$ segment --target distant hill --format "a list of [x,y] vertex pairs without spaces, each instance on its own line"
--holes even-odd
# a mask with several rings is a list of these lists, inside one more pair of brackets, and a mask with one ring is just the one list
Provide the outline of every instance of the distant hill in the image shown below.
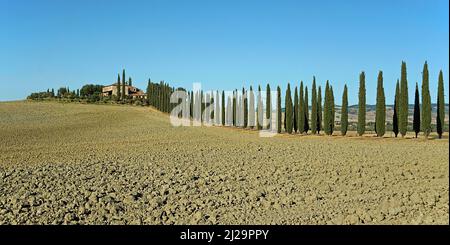
[[[376,105],[366,105],[366,121],[369,122],[374,122],[375,120]],[[358,105],[352,105],[350,106],[349,107],[349,121],[352,122],[357,122],[357,119]],[[393,109],[394,105],[386,105],[386,120],[388,123],[392,123],[393,114],[394,110]],[[437,111],[437,104],[432,104],[432,124],[435,124],[435,120]],[[409,122],[413,122],[413,116],[414,106],[413,104],[409,104],[408,109],[409,107]],[[449,116],[449,104],[445,104],[445,119],[444,119],[448,124]],[[336,120],[340,120],[340,116],[341,106],[336,105]]]
[[[375,117],[376,105],[369,105],[369,103],[366,107],[366,121],[369,123],[375,121]],[[349,108],[349,122],[357,122],[358,105],[350,105]],[[393,113],[393,105],[386,105],[386,119],[387,123],[392,123]],[[436,123],[437,104],[432,104],[432,124]],[[415,105],[411,104],[408,106],[409,110],[409,122],[412,123],[413,119],[413,114],[414,106]],[[449,104],[445,104],[445,121],[447,125],[449,121]],[[340,119],[341,106],[336,104],[336,121],[339,121]],[[285,108],[282,108],[282,112],[285,112]],[[309,106],[309,110],[311,110],[311,106]]]

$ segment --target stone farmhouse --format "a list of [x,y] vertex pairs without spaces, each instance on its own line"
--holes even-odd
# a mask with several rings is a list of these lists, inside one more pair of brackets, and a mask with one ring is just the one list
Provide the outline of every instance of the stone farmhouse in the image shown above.
[[[145,93],[143,91],[136,87],[128,85],[125,85],[125,95],[130,97],[134,99],[137,98],[143,98],[145,99],[147,97]],[[113,83],[115,84],[108,85],[103,87],[102,90],[102,96],[109,96],[113,95],[117,96],[117,83]],[[120,89],[122,89],[122,84],[121,87]]]

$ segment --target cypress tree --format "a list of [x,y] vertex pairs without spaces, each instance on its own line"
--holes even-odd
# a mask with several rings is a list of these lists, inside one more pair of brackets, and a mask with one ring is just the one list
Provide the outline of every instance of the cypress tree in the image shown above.
[[329,81],[326,82],[325,92],[324,111],[323,119],[324,121],[324,131],[326,135],[331,135],[332,133],[332,112],[331,95],[331,91],[329,83]]
[[422,79],[422,96],[421,125],[422,130],[424,133],[426,139],[429,135],[431,131],[431,100],[429,88],[429,79],[428,66],[426,61],[423,68]]
[[316,84],[315,77],[313,77],[312,89],[311,100],[311,132],[312,134],[316,134],[317,128],[317,112],[318,114],[317,107],[317,97]]
[[401,134],[403,138],[405,136],[407,132],[408,120],[408,95],[407,76],[406,63],[402,61],[401,72],[400,88],[401,94],[400,92],[399,115],[399,128],[400,134]]
[[116,90],[117,88],[117,100],[120,100],[121,96],[121,89],[120,78],[120,74],[118,74],[117,86]]
[[205,109],[206,107],[206,119],[209,124],[211,124],[215,121],[211,120],[213,119],[211,116],[212,110],[211,106],[213,105],[214,97],[213,99],[214,95],[212,93],[208,92],[206,94],[206,101],[207,103]]
[[280,133],[281,133],[281,118],[282,114],[281,109],[281,90],[279,86],[277,86],[277,132]]
[[323,128],[326,135],[329,135],[331,130],[330,127],[329,120],[330,116],[330,112],[329,93],[329,82],[327,79],[326,83],[324,97],[324,102],[323,115],[323,119],[324,127]]
[[190,93],[190,116],[193,120],[194,118],[194,95],[192,90]]
[[295,87],[294,96],[294,104],[293,113],[294,117],[293,124],[294,131],[297,132],[298,128],[298,91],[297,87]]
[[122,100],[124,100],[126,95],[125,90],[126,90],[125,83],[126,83],[125,78],[126,80],[125,75],[125,69],[123,69],[122,78]]
[[285,123],[286,127],[285,129],[287,133],[291,134],[293,129],[292,124],[293,115],[292,100],[291,95],[290,84],[288,83],[285,100],[285,115],[286,121]]
[[395,137],[397,137],[399,132],[399,124],[398,126],[399,118],[399,105],[400,95],[399,80],[397,80],[396,87],[395,97],[394,104],[393,124],[393,131],[395,135]]
[[160,86],[161,84],[160,91],[160,103],[159,101],[160,105],[160,109],[159,110],[163,112],[165,111],[165,86],[163,82],[161,80]]
[[130,76],[129,79],[128,85],[131,86],[132,86],[132,78]]
[[413,129],[415,133],[415,137],[417,138],[420,131],[420,108],[419,95],[419,91],[417,82],[416,81],[415,98],[414,103],[413,122]]
[[225,126],[225,94],[223,90],[222,92],[222,99],[221,97],[222,101],[221,100],[222,104],[221,102],[222,106],[221,104],[222,107],[221,112],[221,120],[222,126]]
[[358,114],[358,122],[357,131],[359,136],[363,135],[365,131],[365,127],[366,115],[365,116],[366,110],[366,98],[365,79],[365,73],[361,72],[359,80],[360,83],[359,88],[359,95]]
[[322,128],[322,101],[321,92],[321,88],[319,85],[318,89],[317,104],[317,121],[316,130],[319,135]]
[[243,88],[242,92],[243,94],[243,98],[244,114],[244,128],[247,128],[248,124],[248,105],[247,94],[244,88]]
[[283,122],[283,127],[286,133],[286,109],[285,107],[285,111],[283,115],[284,115]]
[[166,112],[166,95],[167,87],[165,83],[163,81],[162,90],[161,88],[162,95],[161,110],[164,112]]
[[237,110],[236,114],[237,126],[242,127],[243,125],[243,120],[241,112],[242,112],[243,106],[242,95],[241,97],[237,91]]
[[233,126],[236,126],[236,93],[237,92],[233,91],[233,95],[232,108],[232,122]]
[[385,122],[386,114],[385,97],[383,85],[383,75],[382,71],[379,71],[378,78],[377,88],[376,107],[375,127],[375,131],[376,131],[378,137],[382,137],[385,133]]
[[442,70],[440,70],[438,80],[438,86],[437,105],[437,117],[436,119],[437,131],[439,139],[443,138],[442,137],[444,126],[445,120],[444,122],[445,117],[445,113],[444,94],[444,87],[443,74]]
[[263,106],[261,94],[261,88],[259,84],[258,88],[257,103],[257,114],[256,112],[257,117],[256,119],[257,129],[260,130],[262,129],[263,113]]
[[211,102],[211,97],[209,92],[206,92],[205,99],[206,99],[205,104],[206,117],[205,119],[206,123],[210,124],[211,122],[211,106],[210,108]]
[[304,105],[304,131],[307,135],[309,128],[310,130],[309,123],[309,114],[308,97],[308,90],[307,86],[305,86]]
[[335,125],[335,109],[334,94],[332,86],[330,84],[330,99],[331,115],[331,134],[333,133]]
[[204,94],[202,89],[200,93],[201,105],[201,122],[205,122],[204,113],[206,107],[205,104],[205,99]]
[[271,91],[270,86],[271,85],[267,84],[266,89],[266,113],[267,125],[267,129],[270,129],[271,127],[271,116],[272,112],[271,97]]
[[151,82],[149,78],[146,91],[147,101],[147,102],[150,106],[150,102],[149,99],[150,101],[151,91]]
[[227,103],[227,115],[226,113],[227,120],[226,124],[229,126],[232,126],[232,113],[233,115],[232,110],[232,95],[230,95],[226,98],[228,98]]
[[163,81],[161,81],[161,85],[160,92],[161,95],[160,100],[160,111],[165,112],[165,85]]
[[249,99],[249,123],[248,121],[250,128],[252,128],[253,129],[256,124],[255,123],[255,106],[254,93],[252,87],[253,86],[250,86]]
[[341,133],[344,137],[346,135],[348,127],[348,96],[347,87],[345,84],[342,98],[341,121]]
[[215,109],[214,115],[215,125],[219,125],[221,124],[220,115],[221,102],[219,97],[219,93],[217,89],[216,92],[216,96],[214,101]]
[[193,106],[193,119],[197,122],[201,121],[200,120],[199,109],[198,109],[200,105],[200,99],[199,92],[200,91],[196,90],[194,95]]
[[303,83],[301,80],[300,89],[299,100],[298,111],[299,109],[298,116],[298,127],[299,133],[303,133],[304,131],[305,126],[304,123],[305,118],[304,105],[304,96]]

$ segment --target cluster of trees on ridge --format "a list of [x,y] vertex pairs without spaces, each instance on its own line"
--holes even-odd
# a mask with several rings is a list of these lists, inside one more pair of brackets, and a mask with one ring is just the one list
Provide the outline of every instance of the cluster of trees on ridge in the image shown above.
[[125,69],[122,72],[122,79],[118,73],[117,84],[116,82],[117,90],[117,95],[106,96],[102,96],[102,91],[103,85],[93,84],[87,84],[81,87],[81,89],[71,90],[67,87],[60,87],[57,91],[55,95],[55,89],[48,89],[44,92],[32,93],[26,98],[32,100],[58,100],[72,102],[80,102],[95,103],[99,102],[108,103],[132,104],[141,105],[147,105],[147,100],[142,99],[138,98],[133,98],[125,94],[125,86],[132,86],[132,79],[130,76],[126,80]]
[[85,100],[89,102],[101,101],[102,85],[86,84],[81,89],[71,90],[67,87],[61,87],[55,92],[54,88],[46,90],[48,91],[42,92],[32,93],[26,98],[32,100],[39,100],[54,99],[72,101],[76,101]]

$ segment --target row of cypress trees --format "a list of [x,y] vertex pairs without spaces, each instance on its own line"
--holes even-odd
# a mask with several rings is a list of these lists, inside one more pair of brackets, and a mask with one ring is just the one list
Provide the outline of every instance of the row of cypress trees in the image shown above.
[[170,97],[173,92],[175,89],[168,84],[163,81],[159,83],[153,83],[149,78],[148,82],[147,91],[147,96],[148,104],[163,112],[170,113],[170,112],[173,108],[175,105],[170,103]]
[[[416,138],[421,130],[424,134],[425,138],[427,138],[431,132],[432,111],[431,104],[431,98],[429,90],[429,75],[427,62],[424,63],[422,75],[422,85],[421,90],[422,96],[420,100],[418,83],[416,81],[413,114],[413,129]],[[406,135],[408,124],[409,109],[408,102],[408,88],[406,63],[402,61],[401,72],[401,76],[400,81],[397,80],[394,103],[393,130],[396,138],[400,132],[402,138]],[[445,112],[444,97],[444,87],[442,70],[440,70],[438,80],[437,108],[436,125],[436,131],[438,134],[439,138],[442,138],[444,123]],[[384,106],[383,104],[377,105],[377,109]]]
[[[281,133],[284,126],[284,132],[306,134],[310,131],[314,134],[319,134],[323,130],[326,135],[332,135],[335,129],[335,101],[333,88],[329,81],[326,81],[323,103],[321,87],[316,85],[316,80],[313,76],[311,95],[311,103],[309,107],[308,88],[301,81],[299,90],[295,86],[293,100],[290,83],[287,86],[284,104],[285,108],[284,119],[282,125],[281,89],[278,85],[276,92],[277,98],[278,114],[276,115],[277,125],[276,132]],[[226,125],[250,128],[263,129],[262,120],[264,112],[260,85],[257,90],[256,103],[253,89],[250,85],[249,92],[242,88],[242,95],[238,95],[238,90],[234,90],[232,96],[225,97],[225,92],[216,91],[216,97],[215,113],[208,112],[212,119],[216,115],[214,122],[218,125]],[[416,82],[413,118],[413,127],[416,137],[420,131],[424,132],[425,137],[428,137],[431,131],[431,102],[429,90],[429,79],[427,62],[425,62],[422,75],[422,100],[420,101],[418,86]],[[403,138],[408,130],[408,91],[406,63],[402,61],[401,70],[401,78],[397,82],[394,102],[393,131],[396,138],[399,132]],[[170,112],[174,105],[170,103],[170,94],[175,90],[163,82],[153,83],[149,80],[147,91],[148,104],[164,112]],[[378,137],[382,137],[386,131],[386,103],[383,82],[383,72],[379,71],[377,81],[376,111],[374,129]],[[365,73],[361,72],[359,78],[359,92],[357,134],[361,136],[366,132],[366,98]],[[437,132],[440,139],[442,136],[444,121],[444,88],[442,71],[440,71],[438,83],[437,114],[436,122]],[[340,135],[346,135],[348,128],[348,90],[345,84],[342,96],[340,124]],[[204,112],[210,102],[206,103],[204,98],[214,98],[214,93],[195,92],[195,96],[192,91],[188,93],[190,107],[190,117],[193,118],[193,100],[202,101],[201,112]],[[271,89],[268,83],[266,89],[265,118],[267,123],[266,128],[270,129],[272,125],[271,119],[272,107]],[[200,121],[206,120],[201,116]]]

